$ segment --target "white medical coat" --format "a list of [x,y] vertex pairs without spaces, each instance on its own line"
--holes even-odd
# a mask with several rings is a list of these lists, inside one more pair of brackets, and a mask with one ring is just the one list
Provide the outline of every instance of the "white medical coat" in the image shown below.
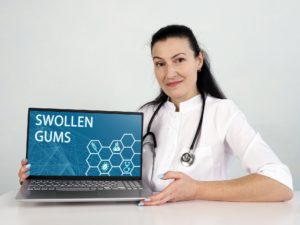
[[[151,186],[154,191],[160,191],[169,184],[172,180],[161,180],[157,176],[168,171],[179,171],[185,173],[194,179],[202,181],[212,181],[229,179],[228,172],[228,166],[231,156],[235,155],[240,159],[242,167],[250,173],[255,173],[265,175],[278,181],[293,189],[291,174],[288,167],[283,164],[261,137],[248,123],[244,115],[233,101],[228,99],[218,99],[208,95],[206,101],[204,116],[200,141],[195,146],[195,159],[193,164],[188,167],[183,166],[180,161],[182,154],[188,151],[193,139],[200,119],[202,102],[201,96],[198,95],[180,104],[180,112],[175,112],[175,106],[172,102],[168,101],[163,105],[152,123],[151,131],[156,135],[157,142],[156,155],[154,166],[153,177],[152,172],[153,157],[148,143],[143,146],[143,179]],[[145,134],[150,119],[157,106],[145,106],[141,110],[144,114],[144,124],[143,133]]]

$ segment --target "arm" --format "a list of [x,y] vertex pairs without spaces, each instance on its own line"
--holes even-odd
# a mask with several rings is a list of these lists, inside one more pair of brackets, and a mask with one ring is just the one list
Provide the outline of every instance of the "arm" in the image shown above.
[[285,185],[271,178],[257,174],[251,174],[237,179],[221,181],[197,181],[186,175],[184,173],[170,171],[165,173],[162,179],[173,179],[175,180],[162,191],[149,197],[139,204],[144,205],[160,205],[169,202],[173,202],[187,200],[193,200],[197,199],[202,200],[227,201],[259,202],[263,201],[264,202],[285,201],[289,200],[293,197],[293,193],[291,189]]
[[[243,197],[243,193],[239,191],[239,188],[244,188],[247,192],[249,188],[253,192],[263,194],[256,201],[264,200],[266,197],[268,201],[274,201],[267,197],[278,194],[278,190],[283,190],[279,187],[284,187],[292,191],[293,187],[291,174],[288,167],[281,162],[277,156],[272,150],[268,144],[264,141],[259,133],[253,129],[251,125],[247,121],[245,116],[232,101],[228,101],[227,106],[220,104],[219,111],[220,116],[218,121],[219,127],[219,135],[221,139],[228,146],[227,151],[240,159],[243,168],[248,171],[250,175],[229,181],[225,182],[225,187],[228,185],[242,195],[241,197],[247,200],[247,196]],[[281,199],[279,194],[278,198]]]
[[262,201],[266,202],[281,201],[285,201],[290,200],[293,196],[293,191],[285,185],[269,177],[258,174],[251,174],[236,179],[223,181],[203,181],[197,182],[195,195],[195,199],[215,200],[226,201],[237,201],[258,202]]

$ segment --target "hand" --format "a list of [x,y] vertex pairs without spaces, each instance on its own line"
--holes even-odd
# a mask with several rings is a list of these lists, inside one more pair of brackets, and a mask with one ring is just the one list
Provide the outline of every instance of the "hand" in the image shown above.
[[179,172],[170,171],[166,173],[165,173],[163,177],[161,179],[167,180],[168,179],[173,179],[175,180],[171,183],[164,189],[159,193],[153,195],[149,197],[143,201],[141,201],[139,205],[151,206],[154,205],[161,205],[167,202],[173,202],[187,200],[192,200],[196,199],[197,190],[198,182],[187,175],[183,173]]
[[21,166],[18,173],[19,180],[20,184],[21,184],[26,180],[30,173],[30,164],[28,164],[28,160],[27,159],[23,159],[21,162]]

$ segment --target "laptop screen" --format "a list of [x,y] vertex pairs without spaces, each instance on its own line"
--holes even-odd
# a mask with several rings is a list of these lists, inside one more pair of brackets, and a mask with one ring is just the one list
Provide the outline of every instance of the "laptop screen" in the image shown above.
[[28,114],[27,153],[26,155],[31,166],[30,173],[32,177],[36,176],[55,177],[72,177],[76,176],[81,177],[130,177],[141,178],[142,150],[142,135],[143,113],[116,112],[98,111],[74,110],[46,109],[30,108]]

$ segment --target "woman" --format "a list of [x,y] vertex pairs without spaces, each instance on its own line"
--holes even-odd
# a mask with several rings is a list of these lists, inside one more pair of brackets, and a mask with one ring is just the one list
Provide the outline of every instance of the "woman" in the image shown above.
[[[144,141],[143,176],[156,193],[142,201],[138,205],[159,205],[169,202],[195,199],[229,201],[283,201],[291,199],[293,195],[292,179],[288,167],[281,162],[259,135],[247,122],[245,117],[235,104],[230,100],[226,99],[218,87],[210,71],[208,61],[203,50],[201,50],[192,31],[187,27],[179,25],[170,25],[159,30],[152,36],[151,51],[157,80],[161,88],[161,93],[155,100],[143,106],[141,110],[144,114],[144,134],[147,134]],[[248,170],[250,174],[236,179],[229,179],[227,173],[228,161],[233,154],[239,157],[244,168]],[[24,181],[28,175],[29,167],[25,159],[22,163],[19,173],[20,182]],[[195,151],[191,154],[195,159],[188,158],[184,162],[183,155],[188,152],[190,148]],[[152,149],[153,141],[157,143],[156,149]],[[146,133],[149,122],[152,124]]]

